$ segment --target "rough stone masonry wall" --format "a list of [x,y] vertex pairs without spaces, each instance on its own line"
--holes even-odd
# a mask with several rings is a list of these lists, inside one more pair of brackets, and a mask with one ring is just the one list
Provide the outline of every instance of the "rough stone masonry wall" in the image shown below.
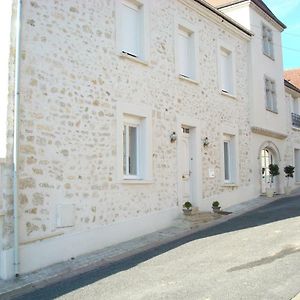
[[11,44],[9,62],[9,77],[8,96],[7,119],[7,150],[6,157],[0,164],[0,211],[2,210],[3,214],[2,218],[2,247],[4,251],[12,247],[13,239],[13,130],[14,124],[13,120],[14,116],[14,99],[15,57],[15,39],[16,37],[15,26],[12,25],[16,23],[16,13],[17,5],[16,1],[13,1],[11,27]]
[[[179,2],[172,0],[151,0],[150,29],[150,60],[147,66],[119,57],[116,51],[115,30],[115,1],[109,0],[89,1],[69,0],[63,1],[44,0],[40,1],[24,1],[21,97],[21,128],[20,155],[21,161],[20,184],[21,242],[56,233],[56,204],[66,202],[75,204],[76,210],[75,226],[62,232],[85,230],[97,225],[108,224],[177,206],[177,153],[176,144],[170,144],[169,135],[177,126],[176,117],[182,115],[189,116],[201,120],[203,125],[202,137],[209,136],[210,146],[203,154],[203,198],[233,189],[221,187],[220,169],[222,125],[238,126],[239,140],[240,186],[247,186],[250,180],[249,135],[248,98],[248,44],[245,40],[215,24]],[[116,104],[121,101],[136,104],[146,104],[152,108],[153,141],[153,184],[141,185],[126,185],[116,182]],[[179,16],[192,24],[199,26],[199,60],[200,81],[198,85],[178,79],[175,74],[174,41],[174,15]],[[217,77],[217,43],[219,39],[231,44],[236,52],[236,75],[237,99],[219,95]],[[208,179],[208,167],[215,167],[216,178]]]

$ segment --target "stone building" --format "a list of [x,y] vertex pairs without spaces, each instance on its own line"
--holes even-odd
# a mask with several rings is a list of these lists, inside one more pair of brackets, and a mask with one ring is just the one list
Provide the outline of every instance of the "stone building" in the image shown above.
[[[268,174],[262,174],[262,164],[271,161],[283,168],[287,164],[294,164],[294,153],[290,153],[290,145],[298,140],[297,131],[291,131],[288,99],[290,90],[284,88],[280,34],[285,27],[261,1],[230,1],[230,5],[190,0],[152,0],[47,1],[11,0],[6,8],[12,14],[8,24],[20,24],[16,30],[12,25],[8,31],[6,60],[7,70],[0,70],[8,79],[0,109],[6,121],[1,123],[0,192],[0,277],[9,278],[15,273],[24,273],[154,231],[167,226],[181,213],[182,204],[188,200],[201,210],[210,210],[212,200],[219,200],[223,208],[255,197],[265,192]],[[275,188],[282,194],[285,179],[282,171]]]

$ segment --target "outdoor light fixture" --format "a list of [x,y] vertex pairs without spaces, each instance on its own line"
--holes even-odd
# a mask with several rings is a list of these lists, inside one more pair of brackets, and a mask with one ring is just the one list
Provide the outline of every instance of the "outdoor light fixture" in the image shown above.
[[175,132],[171,132],[173,133],[170,135],[170,142],[173,143],[177,140],[177,136]]
[[209,142],[208,137],[205,137],[203,140],[203,146],[205,147],[209,145]]

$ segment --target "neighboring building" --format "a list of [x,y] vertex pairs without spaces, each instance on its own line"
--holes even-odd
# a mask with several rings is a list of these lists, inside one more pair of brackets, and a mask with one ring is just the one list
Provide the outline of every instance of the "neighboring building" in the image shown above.
[[[22,6],[20,68],[15,74],[15,42],[18,38],[18,32],[11,33],[11,55],[9,61],[8,101],[0,109],[7,111],[7,127],[5,135],[5,151],[1,158],[0,214],[2,237],[0,241],[0,277],[9,278],[16,272],[24,273],[154,231],[169,225],[181,212],[182,204],[189,199],[200,210],[210,210],[212,201],[219,200],[223,208],[255,197],[264,192],[269,176],[261,171],[271,161],[279,164],[281,171],[277,184],[277,193],[282,192],[285,180],[282,168],[294,161],[286,145],[297,141],[297,135],[288,124],[290,117],[284,91],[280,34],[285,27],[265,6],[258,5],[256,1],[244,1],[217,9],[204,1],[182,0],[158,0],[72,1],[24,1]],[[13,162],[19,163],[18,171],[17,192],[13,193]],[[13,110],[19,121],[20,128],[14,127]],[[13,2],[13,23],[16,18],[17,1]],[[13,136],[20,144],[13,152]],[[14,203],[19,210],[13,223]],[[13,107],[14,100],[20,99],[19,109]],[[13,269],[14,259],[19,269]],[[19,81],[19,92],[14,89]],[[239,18],[239,13],[247,17]]]
[[284,77],[287,81],[291,83],[298,88],[300,88],[300,68],[296,68],[296,69],[285,70],[284,73]]

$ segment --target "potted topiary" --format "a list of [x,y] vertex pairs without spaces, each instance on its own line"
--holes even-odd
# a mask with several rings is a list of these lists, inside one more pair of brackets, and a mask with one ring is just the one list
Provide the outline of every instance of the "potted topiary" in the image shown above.
[[287,179],[287,186],[285,186],[285,194],[288,195],[291,193],[291,187],[289,185],[289,178],[293,178],[293,174],[295,171],[295,167],[290,165],[289,165],[285,167],[284,166],[284,171],[286,175],[285,176]]
[[220,203],[218,201],[214,201],[212,204],[212,208],[214,213],[216,213],[220,212],[221,206],[220,208]]
[[274,177],[278,176],[280,174],[279,172],[279,168],[277,164],[270,164],[269,166],[270,182],[269,180],[270,187],[266,189],[267,198],[268,197],[270,198],[274,196],[274,190],[273,185],[274,181]]
[[183,204],[183,213],[186,215],[191,215],[192,211],[192,206],[191,202],[187,201]]

